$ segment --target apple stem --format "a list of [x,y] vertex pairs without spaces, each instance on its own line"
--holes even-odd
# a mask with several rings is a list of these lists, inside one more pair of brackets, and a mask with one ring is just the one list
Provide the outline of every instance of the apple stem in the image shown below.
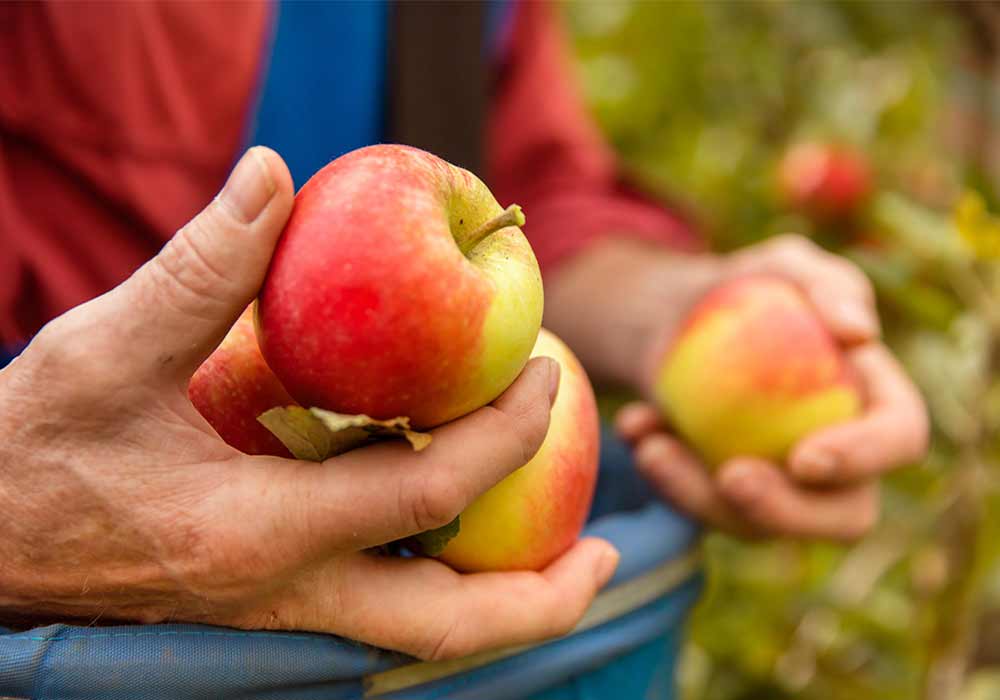
[[467,253],[489,235],[503,228],[510,226],[522,226],[525,222],[525,217],[520,206],[516,204],[511,204],[500,214],[485,222],[472,232],[464,241],[462,247],[463,253]]

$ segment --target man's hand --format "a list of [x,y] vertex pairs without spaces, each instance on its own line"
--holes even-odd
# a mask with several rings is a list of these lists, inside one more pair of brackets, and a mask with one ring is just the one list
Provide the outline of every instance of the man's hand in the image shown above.
[[402,443],[386,443],[344,454],[320,464],[242,454],[223,443],[187,400],[187,382],[260,288],[274,245],[292,208],[293,188],[286,168],[275,152],[255,147],[243,157],[220,195],[155,257],[119,287],[51,322],[0,378],[0,616],[28,621],[121,619],[147,622],[192,621],[241,627],[327,631],[424,658],[456,657],[487,648],[538,640],[569,631],[616,568],[617,552],[602,540],[583,540],[543,572],[460,575],[434,560],[380,557],[365,549],[448,523],[477,496],[528,461],[543,440],[558,382],[558,364],[545,358],[531,362],[516,382],[491,405],[435,430],[432,446],[417,454]]
[[[922,398],[891,354],[879,341],[879,324],[870,283],[851,263],[797,236],[783,236],[724,257],[677,256],[634,243],[618,242],[584,255],[560,272],[545,322],[567,338],[584,346],[579,353],[601,377],[630,384],[642,393],[647,392],[652,365],[689,309],[712,286],[732,277],[757,273],[777,274],[797,284],[843,347],[862,384],[866,409],[860,418],[811,434],[792,450],[787,466],[752,458],[739,458],[710,472],[661,422],[656,409],[644,402],[623,407],[616,420],[619,433],[634,445],[639,468],[659,492],[680,509],[726,531],[749,536],[784,535],[849,540],[863,535],[876,522],[879,513],[878,476],[892,468],[921,459],[927,447],[928,421]],[[602,297],[586,302],[586,319],[612,319],[615,347],[602,345],[597,325],[571,314],[566,301],[573,295],[586,295],[585,285],[599,286],[606,283]]]

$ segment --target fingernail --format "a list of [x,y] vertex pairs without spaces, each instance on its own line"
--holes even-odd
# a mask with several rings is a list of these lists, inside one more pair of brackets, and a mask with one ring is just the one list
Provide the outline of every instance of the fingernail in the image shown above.
[[878,335],[879,331],[879,324],[873,312],[855,303],[846,301],[840,303],[837,308],[837,314],[842,324],[851,328],[860,335],[867,337],[872,337]]
[[736,464],[724,470],[722,477],[726,492],[732,497],[744,503],[755,501],[761,491],[762,485],[759,472],[748,464]]
[[268,168],[257,146],[247,151],[237,164],[219,195],[220,199],[240,221],[247,224],[252,223],[261,213],[274,194],[276,189]]
[[795,457],[793,468],[795,475],[800,478],[819,481],[826,480],[833,476],[838,466],[837,458],[831,453],[822,449],[807,447],[799,452]]
[[596,569],[596,574],[599,587],[603,587],[612,577],[617,568],[620,558],[618,551],[608,544],[598,563]]
[[550,406],[554,404],[557,397],[560,383],[561,368],[558,362],[551,358],[546,358],[548,365],[549,396]]

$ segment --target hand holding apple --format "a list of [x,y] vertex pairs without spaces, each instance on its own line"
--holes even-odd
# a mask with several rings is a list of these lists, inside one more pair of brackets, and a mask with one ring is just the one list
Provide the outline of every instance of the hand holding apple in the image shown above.
[[[186,397],[191,378],[258,292],[274,245],[293,206],[292,181],[279,156],[259,147],[245,154],[223,191],[155,257],[123,284],[46,325],[14,363],[0,371],[0,469],[8,497],[0,511],[2,562],[0,569],[0,624],[108,620],[192,622],[255,629],[309,630],[339,635],[424,658],[446,658],[544,639],[570,631],[614,569],[618,555],[609,544],[592,538],[578,542],[543,571],[464,576],[435,560],[376,557],[367,548],[441,524],[518,467],[543,441],[560,370],[551,360],[535,359],[492,405],[435,430],[433,445],[418,454],[402,444],[379,444],[318,464],[240,452],[221,441]],[[231,379],[209,366],[205,378]],[[229,339],[248,337],[243,321]]]
[[[655,406],[635,403],[620,410],[616,423],[621,435],[635,445],[637,465],[654,487],[677,507],[717,527],[745,536],[778,535],[850,540],[865,534],[879,517],[878,478],[885,471],[920,458],[927,447],[928,419],[919,393],[888,350],[877,341],[878,325],[871,289],[863,275],[848,262],[823,251],[803,238],[781,237],[714,260],[716,285],[747,276],[778,276],[795,284],[844,352],[844,360],[854,376],[863,405],[859,416],[811,432],[792,446],[783,465],[761,457],[735,456],[710,471],[682,441],[669,434]],[[652,343],[653,358],[661,357],[678,330],[666,328],[659,340]],[[733,349],[734,356],[746,351],[739,347]]]
[[669,434],[657,408],[644,402],[621,409],[616,421],[620,433],[634,445],[638,465],[656,489],[681,510],[715,526],[744,535],[784,535],[841,539],[860,537],[876,519],[878,511],[877,479],[883,472],[921,458],[927,446],[928,422],[922,399],[895,359],[878,341],[879,327],[871,285],[856,267],[801,237],[784,235],[724,256],[678,254],[637,241],[613,240],[592,247],[564,265],[547,290],[546,325],[568,340],[590,371],[599,368],[601,378],[630,383],[650,396],[655,366],[683,323],[686,315],[710,289],[742,276],[776,276],[793,283],[842,349],[848,366],[855,375],[863,405],[859,416],[809,434],[790,449],[784,468],[765,459],[736,457],[709,471],[681,440]]
[[564,369],[564,381],[545,443],[531,461],[463,512],[459,532],[439,557],[461,571],[543,569],[576,542],[589,510],[597,473],[598,429],[595,399],[585,372],[567,347],[553,335],[539,329],[542,300],[537,265],[526,241],[514,226],[524,220],[516,206],[503,210],[475,177],[417,149],[395,146],[364,148],[329,164],[302,189],[273,259],[259,300],[257,334],[246,312],[193,378],[188,391],[195,405],[227,442],[245,452],[287,455],[288,450],[259,423],[293,429],[275,433],[300,444],[284,443],[299,457],[323,460],[331,443],[301,444],[300,436],[326,430],[315,420],[323,411],[283,408],[296,403],[281,383],[287,382],[307,407],[369,414],[377,418],[411,417],[419,425],[432,425],[479,408],[508,386],[527,361],[528,353],[554,355]]

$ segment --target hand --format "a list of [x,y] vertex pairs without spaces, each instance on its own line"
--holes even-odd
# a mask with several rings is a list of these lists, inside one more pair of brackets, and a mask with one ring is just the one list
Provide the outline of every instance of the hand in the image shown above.
[[[780,237],[718,261],[715,281],[751,273],[776,274],[792,280],[804,291],[823,320],[841,343],[861,383],[866,405],[864,414],[857,419],[827,428],[804,438],[791,452],[786,469],[760,458],[734,458],[712,473],[678,440],[667,433],[655,409],[644,402],[623,407],[616,420],[619,433],[635,446],[638,467],[661,494],[682,510],[717,527],[744,536],[784,535],[845,540],[859,538],[875,524],[879,510],[878,477],[888,469],[920,459],[927,448],[928,422],[922,398],[888,350],[877,340],[879,329],[872,290],[866,278],[846,260],[826,252],[800,237]],[[653,346],[668,342],[672,327]]]
[[616,567],[617,552],[602,540],[583,540],[543,572],[461,575],[434,560],[380,557],[365,549],[447,523],[474,498],[526,462],[542,443],[558,381],[558,364],[543,358],[531,362],[516,382],[492,404],[434,431],[433,445],[419,454],[400,443],[385,443],[344,454],[320,464],[242,454],[224,444],[189,403],[185,389],[193,371],[207,357],[258,290],[293,201],[292,180],[278,155],[257,147],[243,157],[220,195],[155,257],[119,287],[51,322],[0,378],[0,616],[23,621],[120,619],[147,622],[190,621],[242,627],[329,632],[425,658],[455,657],[491,647],[535,641],[569,631]]

